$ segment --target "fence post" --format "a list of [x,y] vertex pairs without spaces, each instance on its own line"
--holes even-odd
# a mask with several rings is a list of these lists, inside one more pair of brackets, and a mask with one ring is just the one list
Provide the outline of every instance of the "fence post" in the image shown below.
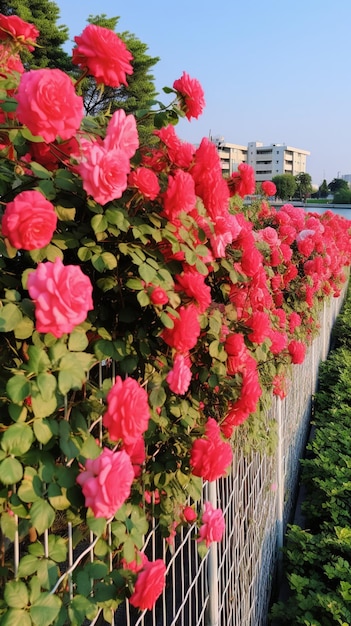
[[[217,544],[216,542],[212,542],[209,548],[208,561],[208,584],[209,594],[207,618],[207,626],[218,626],[219,622],[219,616],[218,573],[218,565]],[[208,482],[208,498],[213,508],[217,508],[217,481]]]
[[284,464],[284,458],[283,451],[284,443],[283,436],[282,413],[282,401],[278,396],[277,401],[277,420],[278,432],[277,465],[277,553],[277,560],[278,574],[280,574],[282,566],[282,551],[284,540],[284,495],[285,487]]

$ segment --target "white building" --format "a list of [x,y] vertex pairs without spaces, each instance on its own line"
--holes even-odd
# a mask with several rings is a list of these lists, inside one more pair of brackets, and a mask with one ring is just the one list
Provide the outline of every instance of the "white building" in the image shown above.
[[224,175],[230,176],[233,172],[237,171],[239,165],[244,162],[245,164],[247,161],[247,146],[230,143],[224,141],[224,137],[215,137],[211,139],[216,146],[221,162],[222,171]]
[[246,146],[226,142],[223,137],[215,137],[211,139],[216,145],[221,161],[222,171],[224,175],[230,175],[237,170],[240,163],[247,163],[254,168],[256,181],[261,182],[266,180],[270,180],[275,176],[281,174],[291,174],[295,176],[301,172],[306,173],[306,161],[311,152],[282,144],[278,144],[264,145],[259,142],[251,142]]
[[247,158],[247,163],[251,165],[254,169],[257,183],[267,180],[271,180],[274,176],[282,174],[291,174],[295,176],[300,173],[306,173],[306,161],[311,152],[282,144],[278,144],[264,145],[259,142],[250,142],[248,145]]

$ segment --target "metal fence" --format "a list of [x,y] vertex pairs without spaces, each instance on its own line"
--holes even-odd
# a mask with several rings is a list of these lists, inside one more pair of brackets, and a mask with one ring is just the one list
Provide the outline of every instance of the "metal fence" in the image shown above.
[[[312,398],[316,387],[319,362],[327,356],[332,327],[343,302],[343,296],[325,303],[321,315],[321,331],[308,350],[304,363],[293,367],[289,394],[283,401],[276,397],[266,416],[266,420],[277,420],[277,449],[270,455],[254,451],[246,455],[239,444],[234,451],[234,459],[230,475],[224,479],[204,484],[202,497],[223,510],[226,522],[225,534],[220,544],[212,544],[205,558],[200,559],[197,548],[195,527],[184,528],[176,539],[172,554],[166,541],[162,540],[155,524],[145,539],[146,550],[150,559],[163,558],[167,565],[167,584],[163,594],[152,611],[138,612],[126,602],[114,615],[114,626],[266,626],[272,587],[286,526],[294,507],[298,483],[298,466],[308,437]],[[91,544],[80,547],[79,554],[73,549],[72,530],[69,524],[67,535],[69,557],[63,578],[68,577],[70,595],[74,596],[74,587],[70,576],[83,558],[93,558],[96,539],[91,533]],[[20,557],[20,543],[17,535],[14,544],[15,567]],[[48,553],[49,532],[47,530],[42,537],[45,555]],[[100,612],[90,625],[105,623]],[[60,584],[61,578],[52,590],[53,594]]]

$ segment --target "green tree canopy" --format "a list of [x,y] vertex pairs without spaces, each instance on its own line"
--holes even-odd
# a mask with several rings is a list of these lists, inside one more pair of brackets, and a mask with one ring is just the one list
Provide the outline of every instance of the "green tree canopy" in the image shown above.
[[71,57],[63,50],[62,46],[69,38],[69,32],[67,26],[56,24],[60,18],[60,10],[57,4],[50,0],[0,0],[0,13],[7,15],[16,15],[27,22],[35,24],[40,33],[37,43],[38,45],[32,53],[26,52],[22,55],[22,60],[26,66],[34,69],[47,67],[52,68],[59,68],[67,72],[72,69]]
[[276,185],[277,191],[276,196],[282,200],[286,200],[291,198],[294,194],[296,187],[296,182],[295,177],[291,174],[281,174],[273,177],[272,182]]
[[334,194],[334,203],[339,204],[350,204],[351,202],[351,190],[347,188],[343,188],[345,189],[341,189]]
[[306,201],[306,199],[312,192],[312,180],[310,174],[302,172],[295,176],[296,186],[296,191],[298,196],[301,200]]
[[339,191],[345,189],[343,190],[348,190],[348,184],[346,180],[338,178],[334,178],[328,185],[329,190],[334,194]]
[[327,197],[329,192],[328,185],[326,181],[326,179],[325,178],[319,187],[318,193],[320,198],[325,198]]

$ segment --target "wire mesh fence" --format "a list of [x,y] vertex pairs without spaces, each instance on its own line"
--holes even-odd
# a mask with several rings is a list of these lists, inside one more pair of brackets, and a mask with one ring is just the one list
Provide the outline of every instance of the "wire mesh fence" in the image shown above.
[[[271,455],[253,451],[247,455],[239,445],[234,449],[234,459],[229,476],[214,483],[204,483],[202,501],[209,500],[214,506],[222,508],[226,523],[225,534],[220,544],[213,543],[203,560],[198,555],[195,526],[185,527],[175,539],[173,549],[162,539],[155,522],[145,540],[145,550],[151,561],[161,557],[167,565],[167,582],[165,590],[152,611],[139,612],[127,602],[113,614],[113,626],[265,626],[274,576],[285,529],[293,511],[298,482],[298,465],[308,438],[312,397],[316,388],[319,361],[327,356],[332,328],[343,301],[342,296],[325,304],[321,314],[321,332],[313,342],[302,365],[294,366],[289,393],[283,401],[276,397],[265,418],[277,421],[277,448]],[[51,589],[53,594],[65,580],[71,599],[75,593],[75,569],[80,562],[94,562],[99,539],[92,532],[82,539],[78,531],[70,523],[62,533],[68,548],[67,563],[60,564],[61,576],[52,582]],[[13,543],[2,548],[11,552],[15,575],[25,547],[21,539],[21,530],[19,525]],[[41,543],[43,556],[47,558],[52,551],[50,531],[46,531],[36,541]],[[43,562],[43,568],[37,575],[50,580],[56,570]],[[93,620],[83,624],[105,624],[103,614],[99,613]],[[99,557],[113,569],[112,554],[107,553]],[[113,521],[108,527],[108,533],[113,533]]]

